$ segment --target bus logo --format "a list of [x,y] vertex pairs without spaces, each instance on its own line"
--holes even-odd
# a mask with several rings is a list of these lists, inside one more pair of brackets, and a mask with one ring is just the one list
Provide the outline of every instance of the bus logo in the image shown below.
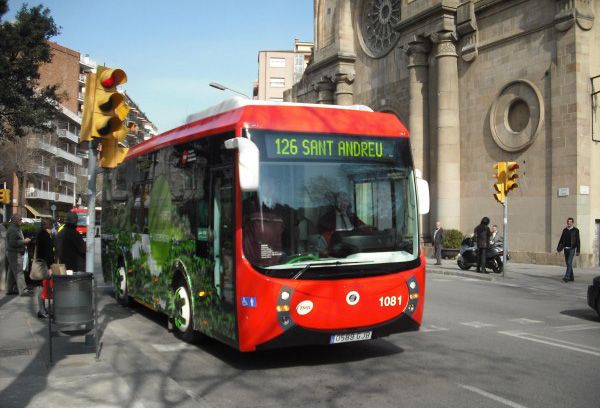
[[305,315],[311,312],[313,308],[313,302],[309,300],[306,300],[301,302],[296,306],[296,310],[298,314],[299,315]]
[[346,300],[348,304],[352,306],[357,304],[359,302],[360,298],[360,296],[358,292],[356,291],[350,291],[346,296]]

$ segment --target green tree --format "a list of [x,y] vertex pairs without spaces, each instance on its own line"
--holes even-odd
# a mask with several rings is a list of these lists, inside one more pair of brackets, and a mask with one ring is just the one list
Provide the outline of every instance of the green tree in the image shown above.
[[50,14],[50,10],[40,5],[30,8],[25,3],[16,15],[15,21],[1,21],[8,10],[7,0],[0,0],[0,141],[14,140],[23,136],[29,131],[36,131],[43,132],[51,130],[51,121],[58,111],[58,105],[61,98],[57,92],[57,85],[41,87],[39,83],[39,67],[43,64],[50,63],[53,58],[47,40],[58,34],[59,30]]

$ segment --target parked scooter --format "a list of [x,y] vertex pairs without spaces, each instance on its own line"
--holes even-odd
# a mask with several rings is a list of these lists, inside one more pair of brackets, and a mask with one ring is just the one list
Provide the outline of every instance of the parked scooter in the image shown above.
[[[460,253],[457,258],[457,265],[463,270],[467,270],[473,267],[477,267],[479,256],[479,252],[474,240],[469,236],[462,241],[460,249]],[[499,241],[489,247],[487,251],[486,268],[491,270],[495,273],[501,273],[503,269],[503,264],[502,260],[503,256],[503,245],[502,241]]]

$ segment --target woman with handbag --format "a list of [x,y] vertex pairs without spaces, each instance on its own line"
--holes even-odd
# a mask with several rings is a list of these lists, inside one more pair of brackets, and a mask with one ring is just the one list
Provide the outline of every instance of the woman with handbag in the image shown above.
[[34,269],[36,269],[35,276],[31,276],[32,280],[34,278],[41,279],[41,286],[37,286],[38,309],[37,318],[48,318],[48,313],[45,304],[45,299],[48,299],[49,273],[50,267],[54,262],[54,247],[52,239],[50,235],[51,225],[47,219],[43,219],[41,227],[36,239],[36,246],[34,258],[34,264],[31,275],[34,275]]

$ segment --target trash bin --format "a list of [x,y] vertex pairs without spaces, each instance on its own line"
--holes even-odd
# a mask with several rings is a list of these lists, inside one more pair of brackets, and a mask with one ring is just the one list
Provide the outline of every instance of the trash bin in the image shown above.
[[93,295],[93,274],[85,272],[76,272],[71,275],[54,275],[52,278],[54,282],[53,292],[54,298],[54,303],[53,308],[55,324],[64,324],[81,325],[93,322],[94,318]]
[[86,272],[75,272],[71,275],[52,275],[52,290],[50,312],[48,320],[49,348],[49,360],[51,365],[53,358],[53,347],[52,340],[54,336],[86,336],[85,344],[90,346],[93,341],[96,352],[96,359],[99,359],[97,311],[96,287],[93,274]]

